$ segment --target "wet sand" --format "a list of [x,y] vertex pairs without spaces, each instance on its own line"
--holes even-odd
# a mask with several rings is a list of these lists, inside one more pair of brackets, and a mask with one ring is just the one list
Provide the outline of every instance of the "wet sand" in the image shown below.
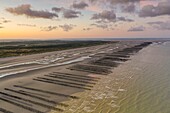
[[[93,95],[93,92],[98,90],[95,88],[100,88],[101,83],[104,84],[103,82],[108,82],[107,76],[111,75],[113,69],[118,66],[114,64],[120,64],[124,63],[127,55],[129,56],[141,50],[145,46],[138,46],[144,42],[119,42],[121,43],[96,46],[55,52],[34,55],[6,58],[0,59],[0,96],[0,111],[7,110],[13,113],[29,113],[33,112],[40,113],[48,112],[52,110],[55,110],[51,112],[75,112],[73,111],[69,111],[75,108],[78,109],[80,104],[83,100],[83,98],[87,98],[87,96]],[[118,57],[113,55],[121,55],[125,58]],[[119,89],[119,92],[125,91],[123,89]],[[99,95],[93,98],[101,98]],[[78,104],[72,105],[72,101]],[[86,108],[85,112],[88,112],[89,108]],[[93,103],[84,103],[87,104],[93,105]],[[102,86],[107,87],[108,86]]]

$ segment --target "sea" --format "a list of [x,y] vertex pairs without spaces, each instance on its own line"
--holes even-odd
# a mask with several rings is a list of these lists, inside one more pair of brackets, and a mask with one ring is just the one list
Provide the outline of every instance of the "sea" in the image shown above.
[[118,69],[115,71],[119,71],[119,75],[129,80],[123,80],[122,85],[121,88],[125,91],[120,94],[121,96],[118,95],[119,103],[116,104],[120,107],[113,112],[116,113],[170,113],[170,42],[167,42],[163,43],[155,43],[145,48],[138,53],[132,57],[132,60],[128,62],[123,67],[117,67],[122,69]]
[[[101,75],[100,81],[95,85],[93,90],[81,93],[80,94],[81,99],[71,102],[72,106],[71,108],[75,110],[75,113],[170,113],[170,42],[166,42],[164,43],[154,43],[131,56],[129,61],[123,63],[117,67],[113,69],[111,74],[105,76]],[[69,110],[65,113],[70,113]]]

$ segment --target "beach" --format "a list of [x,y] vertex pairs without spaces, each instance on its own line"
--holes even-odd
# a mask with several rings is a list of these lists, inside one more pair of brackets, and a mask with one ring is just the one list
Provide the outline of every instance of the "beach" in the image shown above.
[[0,113],[170,113],[170,0],[80,0],[1,0],[0,3]]
[[[136,41],[133,42],[129,41],[123,41],[118,43],[101,45],[97,46],[80,48],[39,54],[7,58],[0,59],[1,65],[0,70],[1,76],[0,83],[1,81],[0,89],[1,93],[0,102],[2,111],[6,110],[6,111],[14,113],[22,112],[26,113],[35,112],[39,113],[50,112],[58,113],[59,112],[64,112],[68,113],[73,112],[95,112],[93,113],[104,112],[110,110],[110,112],[116,111],[119,106],[114,103],[113,99],[110,103],[110,100],[114,98],[119,98],[114,95],[116,94],[120,96],[124,94],[121,92],[126,92],[126,89],[123,88],[118,84],[121,80],[128,83],[128,80],[126,81],[123,80],[120,75],[115,75],[120,72],[121,66],[126,66],[126,62],[130,62],[131,58],[141,50],[151,44],[150,42]],[[111,83],[115,84],[116,89],[112,88]],[[108,104],[114,108],[112,109],[108,108]],[[94,106],[96,108],[91,110],[90,106]],[[100,101],[104,98],[107,98],[102,101]],[[113,92],[115,90],[116,90],[115,94]],[[91,101],[89,104],[89,98]],[[105,94],[107,91],[107,95]]]
[[[112,71],[113,73],[108,76],[102,76],[100,80],[94,87],[92,91],[80,92],[75,95],[83,97],[77,101],[70,101],[71,106],[64,112],[69,113],[169,113],[170,110],[168,106],[170,101],[169,98],[169,79],[170,81],[169,74],[169,51],[170,43],[168,42],[159,44],[155,43],[150,46],[145,48],[135,55],[131,57],[131,60],[116,68]],[[156,55],[158,57],[152,57]],[[65,102],[68,103],[68,101]],[[51,112],[54,113],[56,112]]]

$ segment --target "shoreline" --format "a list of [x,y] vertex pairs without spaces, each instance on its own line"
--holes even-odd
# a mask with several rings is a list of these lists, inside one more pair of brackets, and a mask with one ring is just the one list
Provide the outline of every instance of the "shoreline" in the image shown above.
[[[68,104],[64,102],[69,100],[70,99],[62,96],[63,95],[72,96],[79,92],[85,92],[89,90],[92,90],[96,83],[97,85],[99,80],[100,79],[96,79],[101,77],[100,82],[103,76],[110,76],[108,75],[102,75],[103,72],[108,73],[110,69],[112,69],[117,66],[113,63],[105,63],[103,62],[107,62],[112,59],[112,60],[116,60],[119,62],[125,62],[124,59],[117,57],[109,56],[115,52],[123,55],[127,54],[130,52],[136,52],[143,48],[144,47],[140,46],[141,42],[137,42],[133,44],[133,43],[122,42],[117,45],[105,45],[97,46],[96,48],[94,47],[88,51],[87,52],[86,48],[82,49],[76,49],[77,51],[81,50],[82,54],[77,55],[75,58],[84,56],[88,54],[89,55],[95,51],[95,55],[90,58],[91,59],[86,59],[82,61],[64,65],[63,66],[59,66],[49,67],[44,69],[40,69],[28,72],[15,75],[8,77],[2,78],[0,81],[2,81],[1,83],[0,90],[5,93],[0,94],[3,95],[5,100],[1,100],[4,98],[0,98],[0,103],[4,101],[4,105],[2,106],[6,109],[11,109],[15,112],[17,112],[23,108],[25,113],[29,112],[28,108],[29,109],[30,107],[25,104],[18,103],[17,97],[20,95],[21,100],[26,100],[21,102],[28,103],[28,101],[34,103],[35,106],[32,107],[31,110],[35,110],[47,112],[49,108],[61,110],[67,109],[67,107],[63,107]],[[102,51],[105,51],[105,55],[99,57],[99,54],[97,58],[94,56]],[[18,87],[14,87],[17,86],[21,86],[29,88],[34,88],[37,90],[31,90],[25,89]],[[52,95],[48,93],[47,92],[60,93],[60,96]],[[18,107],[10,103],[10,102],[15,103],[17,103]],[[52,105],[52,103],[58,104],[55,108],[54,106],[56,105]],[[74,51],[70,54],[75,54],[75,50],[71,50]],[[81,70],[80,69],[79,70],[80,66],[77,65],[81,65]],[[7,96],[7,94],[10,94],[11,96]],[[9,100],[9,98],[13,98],[12,100]],[[106,68],[106,67],[111,66],[110,68]],[[11,69],[6,69],[6,71],[10,70]],[[127,46],[123,45],[127,43]],[[135,49],[133,49],[133,46],[135,46]],[[101,73],[101,76],[97,75]],[[41,107],[45,105],[45,108]],[[130,49],[125,49],[128,47]],[[42,90],[46,92],[41,92]],[[19,109],[14,109],[17,107]],[[68,60],[69,58],[64,59]],[[11,95],[15,95],[15,98],[14,97],[14,96]],[[43,105],[41,104],[39,103],[43,103]],[[59,52],[62,53],[63,51]],[[70,50],[68,53],[71,52]],[[58,73],[53,73],[56,72]],[[27,98],[30,97],[32,98]],[[48,99],[46,98],[49,97]],[[104,67],[105,64],[105,68]]]
[[[102,112],[110,112],[117,113],[117,110],[121,107],[116,104],[113,103],[116,101],[120,102],[124,100],[119,100],[118,97],[121,97],[123,92],[126,92],[126,89],[122,89],[120,88],[124,86],[127,87],[126,84],[127,86],[128,81],[132,79],[131,77],[126,80],[124,80],[122,85],[117,87],[118,86],[111,85],[117,82],[115,80],[121,79],[122,75],[118,74],[123,68],[127,68],[127,64],[132,61],[128,61],[130,62],[126,62],[111,70],[113,72],[106,76],[107,75],[100,75],[90,74],[87,76],[91,76],[89,75],[100,77],[100,79],[96,84],[92,90],[88,91],[78,92],[73,95],[77,96],[82,98],[79,100],[64,101],[63,103],[65,103],[70,104],[69,108],[68,108],[63,112],[66,113],[78,113],[97,112],[95,113]],[[53,110],[51,111],[47,112],[49,113],[60,113]],[[137,53],[135,53],[135,55],[132,55],[131,55],[130,59],[134,59],[133,57],[135,56],[135,58]],[[116,90],[116,93],[112,93],[115,92]],[[111,89],[114,88],[113,90]],[[113,100],[115,101],[110,101]]]

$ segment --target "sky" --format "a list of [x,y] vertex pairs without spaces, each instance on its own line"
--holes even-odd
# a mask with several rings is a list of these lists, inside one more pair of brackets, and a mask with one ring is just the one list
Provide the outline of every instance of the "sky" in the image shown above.
[[0,0],[0,39],[58,39],[81,38],[169,38],[170,34],[170,0]]

